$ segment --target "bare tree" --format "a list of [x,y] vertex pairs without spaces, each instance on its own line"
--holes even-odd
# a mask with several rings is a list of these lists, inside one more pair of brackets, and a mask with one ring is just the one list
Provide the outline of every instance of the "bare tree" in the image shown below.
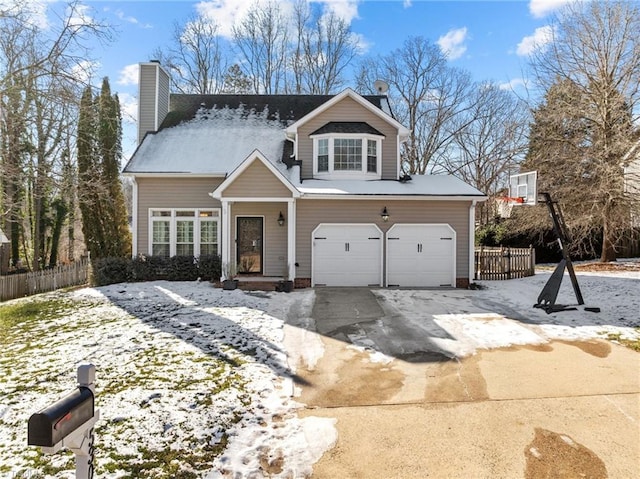
[[184,25],[175,22],[170,46],[166,50],[156,49],[154,55],[168,70],[171,75],[173,85],[176,91],[182,93],[207,94],[217,94],[223,90],[224,78],[228,68],[228,64],[225,51],[221,44],[219,33],[219,26],[211,20],[196,16],[192,16]]
[[287,20],[276,1],[271,1],[265,4],[255,3],[241,22],[233,27],[233,33],[234,45],[242,60],[241,65],[246,75],[251,79],[253,86],[253,92],[257,94],[274,94],[283,93],[285,88],[286,62],[288,47]]
[[434,167],[443,161],[443,156],[458,132],[474,119],[467,117],[467,122],[455,121],[460,115],[471,108],[470,97],[473,85],[469,73],[448,66],[446,58],[438,48],[423,37],[410,37],[404,43],[403,47],[383,56],[366,59],[361,65],[357,81],[359,90],[372,92],[375,79],[382,79],[390,85],[389,96],[394,113],[399,121],[408,127],[410,135],[403,152],[403,169],[407,174],[423,174],[430,173]]
[[[474,186],[493,199],[508,182],[508,175],[516,170],[518,164],[522,161],[527,145],[527,134],[530,117],[527,105],[510,93],[491,83],[483,83],[477,85],[470,99],[470,108],[464,111],[452,122],[454,134],[453,141],[444,156],[440,168]],[[490,201],[480,205],[477,218],[483,224],[489,223],[495,215],[494,202]]]
[[50,209],[60,191],[59,182],[61,170],[60,160],[66,144],[74,133],[69,120],[77,98],[80,68],[88,63],[88,38],[109,40],[110,31],[107,26],[85,16],[83,7],[76,1],[64,6],[64,15],[52,18],[50,28],[43,28],[33,21],[28,6],[17,3],[11,15],[0,17],[0,193],[0,210],[7,213],[2,215],[2,228],[8,232],[11,240],[11,254],[14,264],[21,258],[26,258],[34,269],[44,265],[53,245]]
[[291,47],[293,52],[291,66],[295,86],[293,90],[297,93],[304,92],[310,94],[329,94],[334,92],[345,84],[344,74],[348,66],[358,52],[358,43],[350,28],[349,24],[340,18],[332,11],[313,11],[307,2],[298,2],[294,12],[296,31],[296,43]]
[[[623,157],[630,148],[632,140],[632,126],[640,117],[640,9],[632,2],[593,2],[571,2],[554,18],[552,40],[547,49],[539,49],[531,58],[531,64],[539,84],[547,91],[556,83],[569,82],[581,99],[556,110],[558,123],[564,117],[579,118],[585,129],[585,148],[582,156],[553,158],[557,168],[562,168],[565,175],[576,178],[585,164],[589,165],[589,196],[566,216],[573,216],[575,242],[585,241],[594,235],[593,224],[596,218],[603,240],[601,261],[611,261],[616,259],[615,244],[617,239],[629,226],[629,209],[632,201],[639,200],[631,195],[625,195],[623,184]],[[545,151],[538,151],[538,155],[544,155]]]

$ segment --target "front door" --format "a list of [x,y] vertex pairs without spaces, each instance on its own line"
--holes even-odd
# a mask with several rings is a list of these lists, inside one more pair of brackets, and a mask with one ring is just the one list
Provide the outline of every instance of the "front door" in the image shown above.
[[263,217],[237,217],[237,265],[238,273],[262,274],[263,270]]

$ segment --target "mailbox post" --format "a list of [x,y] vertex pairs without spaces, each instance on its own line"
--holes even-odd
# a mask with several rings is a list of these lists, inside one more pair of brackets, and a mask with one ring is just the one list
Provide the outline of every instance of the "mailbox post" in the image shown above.
[[74,452],[76,467],[76,479],[89,479],[93,477],[94,434],[93,427],[99,418],[99,410],[95,409],[94,397],[95,393],[95,365],[90,364],[79,366],[77,373],[78,381],[78,387],[62,399],[31,416],[28,425],[28,444],[42,447],[43,453],[54,454],[63,449],[67,448]]

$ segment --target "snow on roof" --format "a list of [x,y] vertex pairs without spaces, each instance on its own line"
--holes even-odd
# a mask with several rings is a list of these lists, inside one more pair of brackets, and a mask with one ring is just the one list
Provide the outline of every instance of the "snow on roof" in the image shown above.
[[281,159],[285,138],[282,121],[270,119],[268,108],[261,112],[245,109],[242,105],[235,109],[223,108],[199,109],[193,119],[146,136],[123,171],[127,173],[177,173],[200,174],[224,174],[232,171],[255,149],[260,150],[266,158],[275,163]]
[[468,196],[484,198],[484,194],[456,177],[448,175],[414,175],[411,180],[404,182],[388,180],[374,180],[370,181],[354,180],[305,180],[295,185],[303,195],[386,195],[431,196]]

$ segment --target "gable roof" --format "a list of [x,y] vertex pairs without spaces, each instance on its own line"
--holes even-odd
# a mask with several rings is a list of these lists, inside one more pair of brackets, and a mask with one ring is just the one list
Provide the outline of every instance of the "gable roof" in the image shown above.
[[314,117],[330,108],[344,99],[348,97],[352,99],[370,111],[395,127],[401,137],[407,137],[410,131],[391,116],[392,115],[386,113],[383,109],[374,107],[366,98],[358,94],[349,87],[339,94],[334,96],[312,111],[311,111],[287,127],[286,131],[288,136],[294,135],[298,128]]
[[260,161],[292,194],[293,197],[299,197],[300,193],[292,183],[257,149],[255,149],[245,159],[210,195],[214,198],[219,199],[221,198],[224,191],[240,177],[246,171],[248,167],[256,161]]
[[[126,175],[154,175],[163,174],[224,176],[235,169],[254,149],[258,149],[272,162],[281,162],[290,167],[294,164],[292,147],[286,139],[284,131],[285,127],[330,101],[335,95],[204,95],[172,94],[170,100],[170,110],[157,132],[147,134],[122,171]],[[382,112],[384,96],[372,95],[360,98],[373,109]]]

